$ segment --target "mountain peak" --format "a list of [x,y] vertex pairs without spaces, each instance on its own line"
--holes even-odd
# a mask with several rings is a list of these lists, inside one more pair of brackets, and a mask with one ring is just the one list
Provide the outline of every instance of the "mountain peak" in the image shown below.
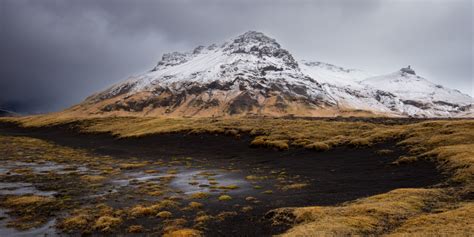
[[280,44],[274,39],[269,37],[262,32],[252,31],[248,31],[219,46],[215,44],[206,47],[204,46],[199,46],[189,52],[179,52],[165,53],[157,65],[152,71],[156,71],[161,69],[178,65],[185,63],[202,53],[204,53],[215,50],[222,51],[229,55],[236,54],[244,54],[257,56],[258,58],[271,57],[278,58],[284,61],[289,68],[296,69],[298,68],[298,64],[291,54],[286,50],[281,48]]
[[233,53],[250,53],[259,51],[263,49],[267,51],[270,50],[277,50],[281,49],[280,43],[277,43],[275,39],[271,38],[260,32],[254,31],[249,31],[245,33],[236,37],[229,43],[224,44],[224,51],[230,51]]
[[402,68],[401,67],[400,72],[408,74],[416,75],[415,71],[412,69],[410,65],[406,66],[408,67]]
[[248,31],[241,35],[240,35],[234,39],[234,42],[238,43],[242,42],[247,43],[253,42],[270,43],[276,44],[279,48],[279,44],[276,41],[276,40],[268,36],[261,32],[255,31]]
[[235,38],[229,43],[226,43],[222,46],[224,47],[223,51],[232,54],[248,54],[256,56],[261,59],[268,58],[277,58],[283,60],[286,66],[293,69],[298,69],[298,64],[291,54],[287,50],[283,49],[280,45],[275,39],[271,38],[260,32],[254,31],[249,31]]

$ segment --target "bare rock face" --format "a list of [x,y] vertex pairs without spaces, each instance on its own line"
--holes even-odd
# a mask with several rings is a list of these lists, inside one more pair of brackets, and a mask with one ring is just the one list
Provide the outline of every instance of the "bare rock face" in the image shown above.
[[416,75],[415,71],[412,69],[410,65],[409,66],[405,68],[401,68],[400,71],[403,73],[409,74]]
[[[257,115],[280,116],[288,115],[307,116],[335,116],[345,114],[351,115],[351,111],[364,111],[365,115],[380,114],[388,116],[406,116],[449,117],[472,113],[472,98],[459,92],[435,85],[416,75],[409,65],[396,73],[378,77],[356,69],[348,69],[322,62],[298,61],[274,39],[255,31],[250,31],[224,43],[198,47],[188,52],[176,52],[164,54],[161,59],[151,71],[130,78],[88,98],[82,103],[74,107],[69,111],[83,114],[108,115],[183,116],[236,116]],[[434,94],[443,94],[428,100],[419,99]],[[407,86],[403,85],[407,80],[419,84]],[[404,94],[399,91],[400,87],[405,87],[408,92]],[[412,92],[421,85],[424,91]],[[413,93],[420,96],[413,98]]]
[[[291,54],[286,50],[281,48],[280,44],[273,39],[268,37],[262,33],[253,31],[249,31],[233,40],[233,42],[226,45],[223,50],[229,52],[233,54],[251,54],[256,56],[261,59],[264,59],[264,57],[281,59],[284,63],[283,65],[289,68],[296,69],[298,68],[298,64]],[[274,65],[268,66],[277,69]]]

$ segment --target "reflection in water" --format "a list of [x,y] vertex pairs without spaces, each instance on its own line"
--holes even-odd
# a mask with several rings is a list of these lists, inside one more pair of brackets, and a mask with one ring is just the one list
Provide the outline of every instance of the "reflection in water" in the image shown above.
[[51,196],[55,194],[57,192],[51,191],[41,191],[35,188],[32,183],[16,182],[0,182],[0,195],[23,195],[32,194],[42,196]]
[[[228,190],[231,192],[244,192],[249,190],[252,186],[245,179],[236,173],[219,171],[220,170],[186,170],[188,171],[183,171],[178,174],[175,179],[171,182],[171,186],[176,188],[182,191],[186,194],[190,194],[198,192],[211,192],[212,187],[227,186],[235,185],[237,188],[233,190]],[[211,183],[213,182],[218,182],[215,184]]]
[[233,193],[250,191],[252,185],[243,177],[238,173],[221,170],[199,170],[182,167],[174,167],[173,169],[177,170],[176,174],[167,174],[165,169],[159,170],[159,174],[148,174],[144,172],[134,172],[126,173],[126,178],[111,181],[112,183],[121,187],[127,186],[137,182],[153,181],[160,182],[160,178],[171,177],[170,187],[181,191],[185,194],[190,194],[198,192],[211,192],[212,189],[224,186],[234,186],[237,188],[227,191]]
[[54,162],[49,161],[34,163],[36,162],[16,162],[0,161],[0,175],[16,174],[15,170],[20,169],[26,169],[31,170],[32,173],[39,174],[44,174],[50,172],[56,172],[60,174],[63,174],[71,172],[76,172],[83,173],[89,170],[84,166],[68,166]]

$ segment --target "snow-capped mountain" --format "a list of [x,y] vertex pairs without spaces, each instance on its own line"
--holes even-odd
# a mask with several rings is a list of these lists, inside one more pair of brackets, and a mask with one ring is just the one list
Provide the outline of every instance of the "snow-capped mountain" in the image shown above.
[[347,69],[322,62],[298,61],[275,40],[259,32],[250,31],[220,45],[200,46],[190,52],[182,53],[177,52],[165,54],[155,67],[150,71],[117,84],[104,91],[88,97],[83,103],[70,109],[70,111],[91,114],[116,114],[162,116],[219,116],[242,115],[260,115],[279,116],[283,115],[314,116],[356,115],[417,116],[439,117],[444,116],[465,116],[473,113],[473,99],[457,91],[438,86],[414,74],[413,70],[406,69],[384,76],[376,76],[370,73],[354,69]]

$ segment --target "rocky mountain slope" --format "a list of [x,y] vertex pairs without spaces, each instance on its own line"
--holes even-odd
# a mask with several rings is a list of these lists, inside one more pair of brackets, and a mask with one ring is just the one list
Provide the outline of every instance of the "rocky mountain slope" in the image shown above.
[[473,98],[456,91],[434,84],[405,68],[392,74],[377,76],[360,70],[348,69],[321,62],[298,61],[275,40],[259,32],[250,31],[220,45],[200,46],[189,52],[183,53],[175,52],[164,55],[155,68],[141,75],[131,77],[127,80],[89,97],[82,103],[69,109],[68,112],[102,115],[188,116],[236,116],[257,115],[280,116],[286,115],[307,116],[369,115],[434,117],[451,117],[468,116],[473,114]]

